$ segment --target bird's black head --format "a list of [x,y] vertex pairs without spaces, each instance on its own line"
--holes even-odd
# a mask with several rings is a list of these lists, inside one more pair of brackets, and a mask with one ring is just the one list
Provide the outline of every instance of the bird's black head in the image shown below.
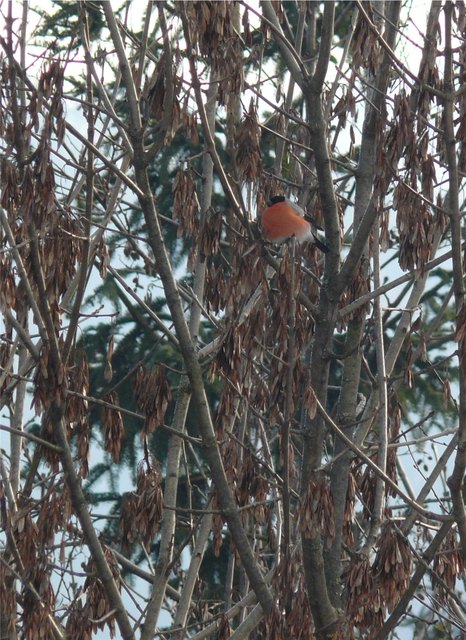
[[274,195],[276,196],[272,196],[267,202],[268,206],[271,206],[276,204],[280,202],[284,202],[286,198],[282,195]]

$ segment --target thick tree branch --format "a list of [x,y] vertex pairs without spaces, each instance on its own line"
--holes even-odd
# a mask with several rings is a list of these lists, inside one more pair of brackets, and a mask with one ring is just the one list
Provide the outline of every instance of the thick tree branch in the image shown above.
[[321,30],[319,48],[319,52],[315,71],[310,81],[313,91],[317,93],[322,93],[327,74],[329,64],[334,32],[335,6],[335,2],[333,0],[325,2]]
[[[158,271],[164,287],[167,303],[171,313],[191,386],[194,402],[199,416],[199,426],[203,441],[204,453],[212,473],[212,478],[217,490],[222,511],[226,520],[252,586],[265,611],[269,612],[272,607],[272,597],[264,581],[240,520],[238,511],[229,487],[215,435],[203,382],[202,372],[190,334],[167,254],[152,197],[149,195],[138,198],[146,220],[150,243],[157,260]],[[140,189],[150,195],[150,187],[144,164],[135,157],[136,178]],[[134,139],[135,151],[139,151],[142,158],[141,140]]]
[[[87,73],[91,74],[99,95],[100,99],[104,105],[107,113],[112,122],[117,128],[121,137],[125,147],[129,154],[132,155],[132,151],[129,139],[125,130],[123,123],[118,116],[105,88],[102,83],[96,68],[96,62],[90,50],[90,43],[88,29],[88,19],[86,13],[89,3],[85,1],[80,3],[81,10],[80,23],[80,31],[85,51],[85,56]],[[92,106],[92,100],[88,96],[88,103]],[[93,138],[89,138],[89,142],[93,145]],[[91,151],[88,148],[88,153]]]
[[456,305],[457,323],[456,329],[458,344],[459,376],[459,413],[458,444],[453,471],[448,480],[448,485],[451,491],[453,510],[458,527],[463,555],[466,559],[466,511],[464,502],[463,485],[466,469],[466,343],[465,332],[466,306],[464,282],[461,218],[459,199],[459,185],[456,150],[456,140],[454,126],[454,100],[452,38],[452,3],[447,2],[444,7],[445,17],[445,100],[444,113],[445,131],[444,138],[448,168],[449,191],[448,196],[448,206],[451,223],[452,241],[453,279]]
[[[378,438],[377,465],[382,472],[386,475],[388,444],[388,406],[387,381],[385,368],[384,335],[381,302],[380,296],[374,301],[374,317],[376,341],[377,385],[378,401],[377,424],[376,429]],[[377,478],[370,527],[365,546],[365,551],[369,554],[379,532],[383,519],[386,489],[383,478],[380,474]],[[380,287],[380,247],[379,242],[380,228],[377,220],[374,230],[374,235],[376,246],[373,251],[374,288]]]
[[[358,266],[376,217],[380,214],[380,206],[379,195],[373,191],[373,183],[376,155],[379,151],[380,139],[380,132],[379,117],[386,95],[390,74],[391,57],[386,47],[378,70],[374,88],[370,96],[370,101],[367,105],[362,134],[360,156],[357,172],[357,196],[355,222],[356,231],[348,254],[338,276],[336,287],[341,294],[352,281],[355,271]],[[401,7],[401,3],[396,0],[388,3],[388,14],[385,22],[387,46],[389,50],[394,46]]]
[[[139,113],[134,104],[135,94],[132,77],[127,64],[125,53],[119,41],[119,35],[111,8],[107,4],[105,9],[119,58],[124,83],[129,95],[131,124],[129,129],[134,151],[134,165],[138,198],[147,226],[149,243],[156,258],[156,265],[165,292],[167,304],[170,310],[191,386],[192,393],[199,420],[199,428],[203,439],[204,453],[210,468],[222,511],[250,582],[264,610],[270,612],[273,606],[272,597],[262,575],[241,522],[237,508],[228,483],[213,426],[203,380],[202,372],[194,344],[192,340],[164,242],[147,172]],[[213,141],[208,141],[208,127],[205,133],[209,148],[213,145]],[[206,123],[205,110],[201,119]]]
[[102,6],[116,51],[122,76],[122,80],[127,92],[126,95],[128,107],[130,115],[130,121],[133,128],[131,132],[133,135],[141,130],[142,125],[139,101],[133,76],[129,62],[127,58],[125,49],[111,3],[106,2]]
[[124,640],[134,640],[134,634],[126,610],[116,583],[106,558],[98,536],[88,510],[87,500],[83,492],[80,479],[77,475],[73,458],[66,433],[64,421],[64,406],[54,403],[50,411],[50,417],[57,445],[61,448],[60,458],[63,468],[73,508],[78,518],[83,531],[85,541],[88,546],[95,564],[97,573],[104,586],[109,605],[114,611],[121,635]]
[[[77,327],[80,317],[80,313],[85,293],[86,284],[89,274],[89,268],[88,264],[90,252],[90,238],[91,232],[94,189],[94,157],[91,150],[87,148],[86,185],[86,197],[83,229],[84,239],[82,246],[82,256],[77,278],[77,285],[74,303],[70,316],[69,326],[62,353],[63,362],[66,364],[68,360],[76,334]],[[94,144],[94,112],[92,107],[88,107],[87,118],[87,136],[90,143]],[[89,64],[87,67],[87,100],[90,105],[93,103],[93,90]],[[84,41],[89,37],[87,21],[82,26],[81,32]]]
[[272,3],[270,0],[261,0],[261,5],[263,14],[262,19],[266,18],[266,23],[271,28],[286,64],[295,82],[302,88],[304,79],[307,75],[300,56],[293,46],[286,37],[281,26]]

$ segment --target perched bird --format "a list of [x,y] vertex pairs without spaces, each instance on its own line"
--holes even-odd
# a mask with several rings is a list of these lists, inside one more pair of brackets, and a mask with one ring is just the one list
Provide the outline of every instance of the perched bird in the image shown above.
[[264,237],[270,242],[280,243],[294,236],[299,243],[307,241],[315,244],[322,252],[327,253],[330,249],[318,238],[317,231],[322,229],[310,215],[306,214],[302,208],[292,202],[284,196],[273,196],[267,203],[267,208],[262,212],[261,216],[262,228]]

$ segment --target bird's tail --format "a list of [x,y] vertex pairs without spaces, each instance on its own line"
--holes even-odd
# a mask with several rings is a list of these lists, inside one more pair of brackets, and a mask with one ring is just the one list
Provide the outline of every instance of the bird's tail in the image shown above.
[[318,249],[324,253],[328,253],[330,250],[328,246],[323,242],[319,239],[317,235],[313,233],[312,235],[313,237],[313,242],[317,247]]

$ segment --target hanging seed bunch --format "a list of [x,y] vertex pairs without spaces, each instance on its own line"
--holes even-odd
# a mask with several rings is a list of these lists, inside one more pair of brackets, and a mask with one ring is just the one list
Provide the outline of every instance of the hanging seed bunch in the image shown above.
[[434,575],[438,576],[443,580],[443,584],[433,579],[433,584],[439,597],[442,602],[448,602],[450,595],[450,591],[454,591],[457,580],[465,577],[465,560],[461,552],[456,533],[455,531],[450,530],[443,542],[438,553],[435,556],[433,565]]
[[299,528],[306,538],[313,539],[317,536],[325,535],[329,545],[335,536],[334,513],[333,499],[328,481],[325,477],[321,477],[318,481],[311,480],[309,484],[299,512]]
[[244,79],[243,74],[243,44],[240,36],[234,27],[234,19],[233,14],[238,8],[229,0],[222,0],[212,1],[208,0],[204,2],[188,1],[187,12],[191,30],[191,36],[197,45],[202,56],[209,60],[215,76],[218,80],[218,99],[220,105],[228,105],[230,97],[239,95],[242,91]]
[[[88,575],[84,584],[85,604],[85,610],[89,620],[92,621],[91,629],[93,633],[104,630],[107,627],[111,638],[115,637],[116,626],[115,623],[115,611],[110,608],[106,595],[105,589],[97,573],[93,560],[90,558],[84,566],[84,568]],[[121,582],[118,564],[113,553],[108,547],[104,546],[103,550],[118,589],[121,590]]]
[[265,524],[266,518],[270,513],[266,508],[266,504],[259,504],[265,501],[269,492],[269,485],[267,480],[264,475],[263,468],[248,447],[244,450],[244,454],[240,469],[240,475],[236,493],[238,500],[238,504],[242,506],[249,504],[259,503],[253,508],[253,514],[255,521],[259,524]]
[[76,435],[77,440],[78,458],[80,462],[80,473],[83,477],[87,477],[89,470],[89,446],[91,434],[91,428],[89,418],[89,411],[88,402],[85,398],[89,395],[89,373],[86,352],[80,351],[74,354],[74,362],[73,366],[68,367],[68,388],[71,392],[75,392],[80,395],[68,394],[65,415],[68,433]]
[[50,614],[55,609],[55,597],[50,580],[50,572],[49,568],[45,562],[38,562],[28,574],[27,578],[28,582],[35,590],[40,598],[41,606],[38,606],[36,597],[32,593],[28,586],[23,587],[22,600],[22,625],[24,636],[27,640],[42,640],[46,638],[54,637]]
[[105,441],[105,450],[110,453],[115,463],[120,462],[121,449],[125,434],[124,424],[121,412],[117,409],[119,402],[117,393],[114,391],[103,397],[104,402],[115,407],[111,407],[106,405],[102,406],[101,419],[101,423]]
[[249,109],[245,114],[239,128],[236,139],[236,161],[239,173],[241,179],[248,182],[253,182],[257,180],[262,173],[262,157],[260,147],[261,131],[253,98],[251,98]]
[[146,461],[140,462],[138,466],[137,479],[137,501],[135,519],[139,536],[146,548],[150,548],[151,541],[154,539],[158,531],[162,517],[163,507],[163,502],[162,479],[158,466],[152,459],[149,466]]
[[121,498],[119,524],[120,538],[122,550],[126,553],[129,553],[132,549],[134,543],[139,540],[139,533],[136,521],[136,516],[138,505],[138,494],[132,491],[130,492],[125,492]]
[[378,547],[372,570],[384,602],[389,612],[393,610],[399,599],[408,586],[409,582],[412,563],[412,556],[407,539],[399,532],[394,529],[390,523],[386,523],[383,528],[377,544]]
[[384,619],[384,602],[375,580],[370,564],[369,558],[363,554],[359,554],[353,557],[343,576],[347,596],[345,609],[346,617],[337,636],[339,640],[350,639],[354,637],[354,628],[364,631],[370,630],[374,632],[382,626]]
[[174,199],[173,208],[173,219],[178,222],[177,235],[179,237],[188,238],[194,236],[198,230],[199,224],[199,205],[196,193],[196,188],[191,169],[180,169],[176,174],[172,189]]
[[[380,46],[377,33],[370,29],[365,18],[359,13],[351,44],[352,64],[353,68],[361,67],[368,70],[371,75],[374,75],[378,70],[380,62]],[[370,2],[365,7],[370,18],[374,24],[375,20],[374,8]]]
[[135,390],[138,407],[146,417],[145,424],[141,435],[144,437],[151,433],[161,424],[163,424],[166,411],[171,400],[171,391],[166,377],[165,368],[161,365],[155,365],[150,372],[146,371],[145,367],[141,366],[137,369]]

